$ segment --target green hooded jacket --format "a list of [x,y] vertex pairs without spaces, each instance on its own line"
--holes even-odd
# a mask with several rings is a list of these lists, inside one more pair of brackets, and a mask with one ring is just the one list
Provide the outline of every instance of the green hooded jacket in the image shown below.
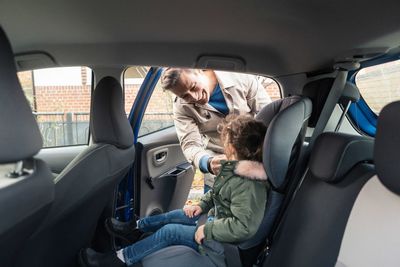
[[205,236],[205,240],[215,240],[221,242],[233,243],[245,241],[250,238],[255,234],[259,227],[263,218],[267,199],[267,177],[262,163],[254,161],[244,161],[223,161],[220,174],[215,179],[213,189],[206,193],[201,199],[199,205],[202,209],[202,213],[208,212],[208,216],[214,216],[214,220],[206,222],[204,230]]

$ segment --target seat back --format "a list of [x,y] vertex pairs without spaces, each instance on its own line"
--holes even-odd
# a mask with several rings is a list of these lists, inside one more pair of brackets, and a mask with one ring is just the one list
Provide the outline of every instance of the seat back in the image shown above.
[[[275,101],[266,106],[257,114],[256,119],[261,121],[268,127],[264,143],[263,161],[270,185],[270,191],[268,189],[266,206],[264,216],[260,226],[256,234],[247,240],[237,245],[241,255],[241,260],[244,266],[251,266],[255,261],[259,252],[259,245],[263,243],[270,232],[278,213],[285,194],[285,188],[292,175],[301,150],[305,135],[308,119],[310,117],[312,108],[310,99],[298,96],[293,96]],[[224,254],[228,254],[232,249],[227,247],[234,245],[225,244],[226,249]],[[231,258],[236,261],[231,255],[225,255],[228,262]]]
[[371,163],[373,156],[373,139],[359,136],[335,133],[323,133],[317,139],[311,154],[309,165],[309,170],[304,180],[289,206],[277,231],[269,254],[263,266],[280,266],[285,267],[294,266],[298,267],[313,266],[334,266],[339,251],[341,238],[349,215],[358,193],[374,173],[374,169]]
[[379,114],[374,152],[374,158],[377,175],[373,176],[363,187],[357,197],[353,206],[348,220],[345,229],[337,261],[335,266],[339,267],[352,266],[362,266],[366,267],[377,266],[385,266],[390,267],[399,266],[400,258],[400,243],[399,239],[400,233],[399,227],[400,223],[400,163],[399,159],[400,143],[399,127],[400,106],[400,102],[395,102],[386,106]]
[[0,26],[0,123],[2,127],[0,134],[0,260],[0,266],[14,266],[19,250],[33,232],[48,211],[54,197],[54,188],[53,177],[48,167],[41,161],[32,158],[42,148],[42,141],[39,129],[18,80],[13,52],[4,32]]
[[55,201],[50,213],[40,227],[30,239],[27,248],[24,252],[24,258],[19,262],[19,266],[76,266],[76,256],[80,248],[90,246],[99,219],[107,204],[112,202],[117,186],[126,174],[133,163],[135,155],[135,151],[133,143],[133,133],[124,111],[122,89],[118,81],[111,77],[105,77],[99,82],[94,91],[91,113],[90,129],[93,137],[93,143],[70,163],[55,180]]

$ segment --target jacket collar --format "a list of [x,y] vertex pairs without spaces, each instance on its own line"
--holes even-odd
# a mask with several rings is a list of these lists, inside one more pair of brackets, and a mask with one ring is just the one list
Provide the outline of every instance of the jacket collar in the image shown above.
[[237,163],[233,172],[237,175],[244,177],[251,180],[267,181],[267,176],[264,167],[262,163],[255,161],[244,160],[237,162]]
[[222,90],[224,90],[234,86],[235,85],[235,81],[231,78],[231,76],[230,72],[218,71],[214,71],[215,74],[221,89]]

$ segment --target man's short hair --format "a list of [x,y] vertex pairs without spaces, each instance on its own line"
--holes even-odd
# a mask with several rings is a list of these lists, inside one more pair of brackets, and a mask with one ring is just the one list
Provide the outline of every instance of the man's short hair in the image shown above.
[[170,90],[170,89],[175,87],[179,81],[180,79],[181,74],[184,72],[192,72],[196,71],[195,69],[191,69],[177,68],[167,67],[163,72],[161,78],[161,87],[165,90]]

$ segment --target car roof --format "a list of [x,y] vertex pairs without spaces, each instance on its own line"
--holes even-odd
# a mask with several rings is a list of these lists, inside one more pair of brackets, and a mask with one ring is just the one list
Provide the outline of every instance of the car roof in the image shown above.
[[264,1],[257,0],[235,1],[222,0],[216,1],[184,1],[180,0],[160,1],[97,1],[93,0],[77,1],[66,0],[52,1],[20,1],[2,1],[0,11],[0,23],[10,38],[15,54],[31,51],[43,51],[48,53],[61,65],[147,65],[202,66],[198,64],[202,56],[210,56],[219,59],[237,59],[242,63],[244,71],[278,76],[315,71],[331,67],[334,61],[355,56],[359,58],[374,56],[400,46],[400,25],[398,15],[400,4],[397,0],[387,1],[344,0],[334,1],[306,0]]

